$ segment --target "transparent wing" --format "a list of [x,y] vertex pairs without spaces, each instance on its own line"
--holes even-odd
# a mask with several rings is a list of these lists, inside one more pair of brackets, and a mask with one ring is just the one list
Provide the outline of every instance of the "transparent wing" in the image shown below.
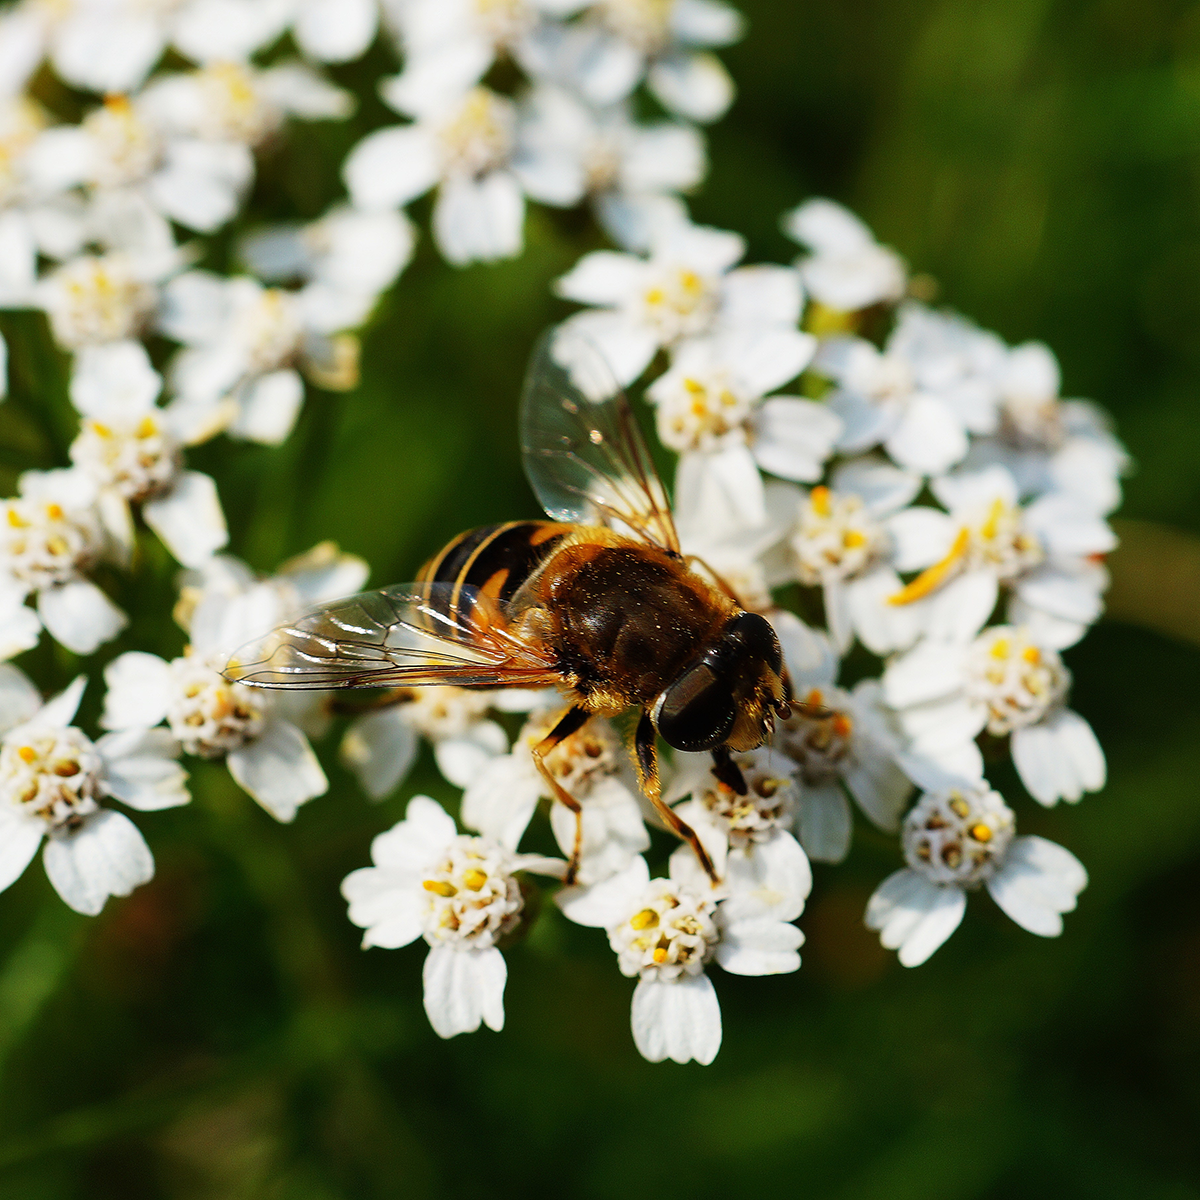
[[523,394],[520,423],[523,460],[530,483],[548,515],[556,521],[605,525],[678,554],[679,543],[666,493],[632,411],[599,350],[589,340],[566,327],[545,333],[533,355]]
[[547,652],[512,635],[499,605],[474,589],[444,582],[403,584],[346,598],[317,607],[235,652],[223,671],[228,680],[258,687],[300,689],[372,688],[452,684],[464,687],[547,686],[559,681]]

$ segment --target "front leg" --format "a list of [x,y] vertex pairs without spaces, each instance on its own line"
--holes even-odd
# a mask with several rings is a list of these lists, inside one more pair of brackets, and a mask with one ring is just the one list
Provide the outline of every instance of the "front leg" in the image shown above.
[[738,795],[747,795],[747,786],[744,776],[738,764],[733,761],[727,747],[721,746],[711,752],[714,764],[712,771],[717,780]]
[[644,712],[639,721],[635,736],[635,760],[640,782],[644,793],[667,825],[679,838],[688,842],[701,865],[715,885],[720,882],[710,857],[692,828],[678,816],[674,809],[662,801],[656,745],[657,734],[649,714]]

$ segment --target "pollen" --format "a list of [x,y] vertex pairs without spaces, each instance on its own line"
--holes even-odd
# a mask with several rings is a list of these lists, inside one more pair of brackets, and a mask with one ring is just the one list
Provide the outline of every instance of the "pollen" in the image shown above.
[[14,509],[10,507],[7,511],[7,521],[11,528],[26,528],[30,524]]
[[1042,656],[1040,649],[1038,647],[1030,645],[1025,648],[1022,654],[1024,661],[1032,665],[1037,665],[1041,662]]
[[983,823],[978,823],[970,827],[968,831],[972,839],[981,843],[988,843],[992,838],[993,834],[991,828],[987,825]]
[[851,529],[846,531],[843,538],[843,543],[846,548],[851,549],[859,548],[867,544],[868,540],[865,534],[860,531]]
[[820,708],[823,704],[823,693],[818,689],[814,688],[809,692],[806,703],[810,706]]
[[32,763],[37,759],[37,754],[34,748],[30,746],[23,746],[18,749],[18,754],[22,760],[28,764]]
[[448,882],[439,880],[425,880],[422,885],[425,890],[441,896],[445,898],[450,898],[457,894],[457,890],[453,885]]
[[647,290],[645,294],[645,299],[647,304],[654,306],[660,305],[664,302],[665,294],[662,288],[655,287]]
[[136,431],[137,437],[144,439],[154,436],[157,432],[157,427],[156,423],[152,417],[146,415],[138,425]]
[[470,869],[463,873],[463,881],[467,888],[474,891],[479,891],[484,887],[488,879],[487,873],[478,869]]
[[841,738],[846,738],[850,736],[853,727],[850,719],[845,713],[837,712],[832,716],[832,725],[834,733]]
[[812,489],[810,496],[810,502],[814,511],[820,516],[828,517],[831,513],[830,489],[823,485],[818,485]]
[[56,503],[50,503],[46,505],[46,514],[52,520],[62,520],[64,516],[64,511],[60,505]]
[[965,556],[970,545],[970,530],[963,526],[959,532],[950,551],[942,560],[926,569],[901,590],[888,598],[886,603],[896,606],[908,604],[927,597],[948,579]]
[[655,910],[648,908],[642,910],[634,915],[629,922],[632,927],[637,930],[641,930],[653,927],[658,924],[659,916]]
[[961,818],[966,818],[970,811],[970,806],[962,794],[957,792],[953,792],[948,802],[948,806],[955,814]]
[[660,965],[666,962],[669,956],[666,948],[659,946],[654,949],[652,953],[652,958],[655,963]]
[[1004,513],[1005,505],[1003,499],[997,498],[992,505],[987,518],[980,530],[980,536],[986,540],[993,540],[998,533],[1000,520]]
[[1006,659],[1010,653],[1010,644],[1008,640],[1003,638],[998,638],[993,644],[990,651],[992,657],[999,659]]

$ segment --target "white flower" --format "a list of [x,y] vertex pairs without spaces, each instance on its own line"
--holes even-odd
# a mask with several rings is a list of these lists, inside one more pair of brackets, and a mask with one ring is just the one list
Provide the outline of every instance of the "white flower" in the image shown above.
[[293,8],[289,0],[185,0],[178,8],[172,23],[171,34],[175,47],[188,58],[205,64],[245,61],[256,51],[276,40],[284,31]]
[[124,896],[153,876],[154,864],[149,848],[133,823],[121,813],[100,807],[100,801],[108,796],[144,812],[187,804],[186,774],[174,760],[180,748],[166,731],[111,733],[94,742],[71,724],[86,684],[82,676],[46,705],[28,678],[10,664],[0,666],[0,868],[0,890],[8,887],[20,876],[46,837],[43,862],[50,881],[64,901],[75,910],[92,916],[100,911],[109,895]]
[[703,969],[713,958],[728,972],[754,976],[798,970],[803,934],[791,922],[802,913],[812,877],[802,850],[790,835],[780,830],[763,842],[753,844],[753,855],[742,849],[730,851],[723,887],[712,888],[687,845],[672,854],[669,879],[651,879],[645,858],[635,857],[622,871],[594,885],[564,889],[556,899],[567,916],[576,923],[605,929],[623,975],[639,978],[632,1000],[631,1022],[635,1044],[647,1060],[711,1063],[719,1050],[722,1035],[720,1009],[713,986]]
[[[328,296],[313,283],[298,292],[266,287],[249,277],[224,278],[205,271],[190,271],[171,281],[165,288],[159,322],[165,334],[186,346],[171,363],[168,379],[174,393],[203,416],[203,424],[226,428],[233,437],[276,445],[286,439],[296,421],[305,393],[298,365],[317,386],[342,391],[358,384],[358,341],[351,334],[335,334],[345,313],[324,303]],[[325,322],[330,315],[335,321],[332,329]]]
[[814,337],[783,327],[759,332],[739,331],[685,342],[677,349],[670,369],[647,388],[647,397],[655,406],[659,440],[680,454],[675,488],[678,506],[693,514],[728,513],[746,525],[762,525],[767,518],[760,466],[792,479],[818,479],[841,429],[841,421],[822,404],[790,396],[763,396],[799,375],[817,349]]
[[320,732],[327,719],[319,692],[297,696],[230,684],[221,674],[230,653],[264,630],[284,621],[312,603],[356,590],[365,576],[365,564],[323,544],[272,579],[257,581],[236,560],[214,559],[206,566],[209,586],[186,586],[177,613],[188,627],[191,643],[184,655],[169,662],[149,653],[129,652],[111,662],[104,673],[108,688],[101,725],[112,730],[148,729],[165,720],[187,753],[207,758],[224,758],[234,780],[279,821],[291,821],[300,805],[327,791],[328,782],[304,732]]
[[704,141],[697,129],[679,122],[636,123],[623,102],[598,111],[563,89],[545,84],[536,87],[521,101],[514,168],[529,196],[549,204],[571,205],[589,194],[599,221],[618,244],[629,250],[648,250],[660,213],[675,211],[677,220],[686,220],[679,210],[672,210],[673,193],[689,190],[700,182],[706,168]]
[[545,23],[523,46],[523,63],[532,74],[575,88],[594,105],[607,105],[626,98],[644,77],[652,94],[666,109],[692,120],[707,122],[716,120],[727,110],[735,94],[731,78],[710,49],[738,41],[744,27],[739,13],[717,0],[599,0],[589,5],[585,21],[567,26]]
[[911,740],[911,750],[951,772],[970,778],[983,778],[983,759],[974,740],[984,730],[996,738],[1010,735],[1013,762],[1026,788],[1041,804],[1052,805],[1060,799],[1077,802],[1085,792],[1102,789],[1106,776],[1104,755],[1087,721],[1064,706],[1071,678],[1056,651],[1031,639],[1027,630],[1001,626],[988,629],[971,642],[924,641],[889,663],[883,677],[884,696],[898,715]]
[[514,873],[525,870],[561,876],[562,862],[514,853],[490,839],[459,834],[452,818],[433,800],[419,795],[408,803],[405,819],[373,840],[370,853],[375,866],[356,870],[344,879],[341,892],[349,903],[349,920],[366,929],[362,945],[397,949],[423,936],[430,947],[423,969],[425,1010],[436,1033],[445,1038],[476,1030],[482,1022],[499,1031],[504,1023],[503,994],[508,969],[496,942],[515,929],[523,917],[524,897]]
[[128,623],[125,614],[85,575],[91,567],[110,554],[110,547],[93,503],[95,492],[90,482],[74,469],[24,473],[19,480],[20,496],[0,501],[0,611],[11,611],[20,626],[15,636],[20,640],[37,641],[30,612],[17,606],[32,592],[36,597],[38,619],[54,638],[76,654],[88,654],[113,637]]
[[346,62],[360,57],[373,42],[378,25],[379,5],[376,0],[295,0],[292,6],[292,32],[297,44],[306,56],[322,62]]
[[349,153],[342,174],[354,205],[367,210],[400,206],[438,185],[438,193],[433,212],[433,235],[445,259],[456,265],[519,255],[523,242],[524,200],[521,183],[511,167],[516,137],[516,108],[512,101],[480,85],[450,101],[440,100],[416,111],[418,119],[410,125],[387,127],[370,134]]
[[492,759],[508,751],[508,739],[500,725],[486,717],[492,698],[488,693],[451,686],[432,686],[408,689],[387,706],[355,718],[345,733],[341,747],[341,761],[356,773],[360,784],[371,799],[381,799],[395,790],[408,773],[416,757],[421,736],[432,743],[438,767],[447,780],[459,787],[467,787]]
[[906,285],[906,269],[903,260],[891,249],[877,244],[868,228],[844,207],[825,199],[814,199],[785,214],[782,223],[786,234],[809,249],[810,254],[799,261],[805,284],[812,297],[821,304],[836,311],[857,311],[881,302],[894,302],[902,298]]
[[608,251],[588,253],[555,286],[561,296],[600,309],[578,313],[563,324],[583,335],[602,352],[618,382],[627,386],[645,370],[660,347],[671,347],[686,339],[724,331],[796,330],[802,301],[799,277],[792,269],[764,266],[731,269],[744,253],[744,241],[736,234],[686,223],[670,223],[656,230],[648,257]]
[[912,644],[920,629],[919,614],[910,607],[887,603],[902,587],[895,563],[895,544],[890,521],[920,492],[922,478],[873,456],[841,463],[833,471],[828,485],[821,484],[806,492],[780,483],[767,486],[768,506],[774,512],[787,512],[787,537],[768,558],[768,577],[774,585],[794,578],[806,587],[821,587],[828,631],[840,653],[847,651],[855,634],[870,651],[881,655]]
[[[648,848],[649,842],[632,768],[610,723],[596,716],[547,754],[544,762],[557,781],[582,806],[582,835],[579,878],[583,883],[597,882],[624,868],[632,858]],[[462,823],[513,849],[517,847],[541,798],[552,799],[550,788],[536,767],[530,751],[550,732],[562,714],[561,705],[533,713],[509,754],[490,760],[466,786],[462,804]],[[560,802],[551,804],[550,822],[559,846],[569,857],[574,851],[577,826],[575,814]]]
[[77,357],[71,383],[71,398],[83,418],[81,431],[69,449],[73,462],[99,489],[99,507],[113,536],[130,552],[134,536],[130,506],[138,503],[145,520],[182,564],[196,567],[226,543],[228,535],[215,484],[209,476],[182,468],[182,446],[203,439],[208,431],[190,428],[189,413],[177,407],[160,408],[155,402],[162,383],[140,342],[122,341],[84,348]]
[[404,214],[389,210],[364,212],[341,204],[308,225],[276,225],[257,231],[241,240],[241,255],[256,275],[270,284],[298,280],[305,284],[299,297],[314,327],[331,331],[357,326],[366,319],[381,293],[391,285],[411,259],[414,243],[414,229]]
[[69,348],[105,343],[138,336],[144,329],[157,303],[156,277],[128,255],[117,252],[100,256],[84,255],[70,260],[42,280],[39,286],[40,302],[47,312],[52,332],[60,345]]
[[956,929],[965,911],[966,891],[984,884],[998,905],[1020,926],[1040,936],[1058,936],[1062,929],[1062,914],[1073,910],[1088,877],[1082,865],[1068,850],[1037,836],[1014,837],[1015,817],[998,794],[983,783],[924,794],[905,820],[902,838],[907,867],[886,878],[870,899],[866,916],[867,927],[880,931],[883,946],[898,950],[901,964],[911,967],[924,962]]
[[931,637],[962,641],[984,626],[995,606],[1001,583],[1012,591],[1007,617],[1013,624],[1027,626],[1037,644],[1062,649],[1077,641],[1099,614],[1108,576],[1096,560],[1116,546],[1115,537],[1102,518],[1070,496],[1046,494],[1025,508],[1018,505],[1018,488],[1010,472],[997,465],[977,471],[962,471],[930,482],[931,490],[950,512],[918,506],[892,516],[889,526],[897,544],[896,565],[899,571],[922,570],[920,574],[889,602],[899,606],[925,600],[921,610],[925,630]]

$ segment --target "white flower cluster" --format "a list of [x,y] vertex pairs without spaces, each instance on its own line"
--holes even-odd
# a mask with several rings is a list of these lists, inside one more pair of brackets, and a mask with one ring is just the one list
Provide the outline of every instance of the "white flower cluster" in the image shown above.
[[[531,873],[564,879],[567,862],[520,851],[542,804],[554,839],[579,868],[556,901],[569,920],[605,930],[621,973],[633,979],[633,1039],[647,1059],[711,1062],[721,1043],[721,1013],[707,966],[746,976],[797,971],[812,861],[837,864],[849,854],[856,811],[898,841],[905,865],[874,892],[865,919],[907,967],[923,962],[960,923],[967,891],[985,887],[1014,922],[1053,937],[1087,881],[1083,866],[1062,846],[1015,832],[1015,812],[986,782],[987,762],[1009,754],[1026,792],[1046,807],[1103,787],[1106,762],[1090,726],[1068,707],[1071,676],[1061,657],[1099,617],[1125,454],[1094,405],[1061,397],[1058,363],[1041,343],[1013,347],[960,317],[912,299],[906,265],[846,209],[814,199],[783,217],[783,230],[804,249],[794,264],[744,265],[741,235],[692,224],[681,198],[706,172],[702,125],[726,111],[734,86],[712,50],[740,37],[741,17],[719,0],[390,0],[24,0],[0,17],[0,308],[38,308],[71,363],[69,394],[80,424],[60,469],[24,472],[15,497],[0,501],[0,661],[34,647],[43,629],[69,651],[89,655],[124,630],[128,618],[99,584],[137,567],[142,523],[184,568],[175,616],[188,642],[174,658],[131,649],[107,662],[99,740],[73,725],[84,677],[48,702],[17,667],[0,662],[0,889],[16,880],[44,840],[46,874],[69,905],[89,914],[151,877],[154,862],[139,832],[108,800],[145,812],[188,802],[180,754],[223,761],[236,783],[281,822],[330,786],[312,745],[339,715],[327,693],[255,691],[221,674],[236,647],[316,603],[359,590],[368,565],[324,543],[265,579],[222,552],[229,538],[215,481],[185,464],[186,448],[220,435],[276,446],[290,435],[309,384],[348,391],[358,383],[359,329],[411,258],[415,233],[402,207],[433,189],[432,239],[454,265],[520,254],[526,199],[561,208],[588,203],[618,249],[587,253],[554,287],[580,309],[566,319],[650,405],[660,443],[676,454],[675,519],[688,561],[776,626],[794,699],[768,745],[729,758],[679,754],[664,768],[664,797],[706,850],[716,883],[684,844],[657,878],[646,862],[657,826],[616,726],[594,717],[546,754],[544,776],[533,755],[562,708],[544,692],[407,688],[353,713],[341,734],[341,758],[373,800],[395,792],[427,740],[443,777],[463,792],[458,821],[421,795],[342,886],[367,947],[426,941],[425,1010],[441,1037],[504,1023],[505,947],[535,919]],[[345,118],[354,103],[312,64],[357,58],[375,38],[381,20],[404,62],[380,94],[406,121],[368,133],[342,165],[347,197],[318,219],[238,233],[239,275],[213,271],[207,240],[237,218],[254,180],[256,150],[280,140],[288,121]],[[76,122],[60,121],[33,97],[43,60],[71,87],[105,95]],[[669,116],[640,122],[641,86]],[[279,61],[277,41],[287,32],[306,61]],[[167,49],[195,65],[153,73]],[[580,802],[580,819],[553,798],[561,789]]]

